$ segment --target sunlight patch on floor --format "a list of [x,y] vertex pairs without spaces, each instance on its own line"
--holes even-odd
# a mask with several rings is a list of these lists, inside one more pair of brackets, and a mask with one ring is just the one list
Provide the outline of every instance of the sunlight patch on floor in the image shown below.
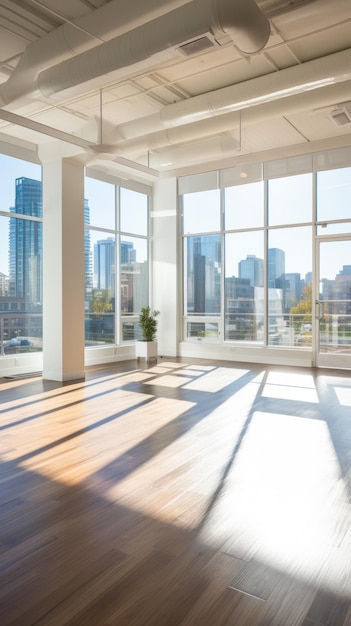
[[337,397],[338,401],[342,407],[343,406],[351,407],[351,388],[349,387],[338,387],[334,386],[333,388]]
[[294,387],[315,389],[315,382],[313,376],[310,374],[305,374],[289,372],[269,372],[267,378],[267,383],[274,385],[278,385]]
[[143,370],[148,374],[163,374],[167,372],[173,371],[173,368],[169,367],[159,366],[160,365],[156,365],[152,367],[151,367],[146,370]]
[[269,372],[267,379],[262,395],[263,397],[276,399],[296,401],[312,403],[318,403],[319,401],[318,395],[315,386],[314,378],[309,374],[273,372]]
[[[56,414],[54,420],[46,420],[44,416],[39,423],[33,424],[33,437],[22,442],[19,447],[17,434],[17,446],[4,455],[4,461],[16,460],[21,468],[34,469],[42,475],[69,485],[78,484],[85,481],[105,468],[106,464],[118,464],[121,458],[128,467],[128,453],[131,461],[143,464],[152,453],[153,435],[162,428],[168,426],[171,433],[173,427],[172,422],[194,405],[190,402],[163,398],[154,399],[150,395],[127,392],[119,390],[115,392],[106,404],[98,397],[94,403],[90,401],[91,428],[88,427],[87,414],[78,416],[73,420],[71,430],[72,438],[66,436],[60,440],[60,411]],[[57,454],[66,461],[60,464],[58,472],[54,460]],[[116,420],[112,412],[111,404],[115,404]],[[67,433],[67,423],[65,423],[63,432]]]
[[144,384],[156,386],[175,388],[181,387],[186,385],[192,378],[176,374],[177,375],[165,375],[161,377],[157,377],[156,379],[151,379]]
[[247,374],[249,370],[229,368],[223,368],[219,367],[203,376],[195,381],[191,382],[184,387],[187,389],[215,393],[223,389],[234,382],[235,382]]
[[[175,425],[174,438],[154,456],[110,489],[110,498],[139,512],[164,522],[188,529],[196,527],[200,522],[211,498],[222,481],[225,472],[235,459],[236,447],[240,448],[240,441],[259,390],[258,384],[249,382],[235,393],[231,394],[220,404],[199,419],[189,430],[181,431],[182,425]],[[149,484],[149,490],[139,489],[138,484]],[[201,446],[201,455],[195,453],[199,447],[199,441]],[[211,468],[209,473],[209,459],[211,459]],[[224,439],[223,429],[227,435]],[[156,484],[154,476],[158,476]],[[169,424],[170,430],[174,424]]]
[[70,406],[78,406],[81,404],[82,415],[85,412],[84,403],[88,401],[95,402],[98,397],[100,405],[105,393],[107,394],[106,400],[111,396],[111,382],[115,381],[115,392],[118,388],[133,382],[145,382],[151,378],[151,374],[146,374],[140,371],[136,371],[123,375],[104,377],[89,383],[81,382],[68,384],[57,388],[31,395],[29,400],[26,398],[17,398],[11,401],[2,403],[0,411],[0,429],[9,430],[12,422],[16,425],[18,418],[18,412],[20,409],[21,415],[20,422],[32,421],[36,422],[44,413],[48,416],[58,410],[62,410]]
[[201,365],[195,364],[197,365],[188,365],[184,366],[187,370],[191,370],[200,372],[207,372],[212,371],[216,369],[216,366],[214,365]]
[[170,361],[170,362],[162,360],[157,363],[158,367],[163,367],[172,369],[174,369],[172,370],[181,368],[186,367],[186,364],[182,363],[178,363]]
[[338,568],[338,547],[347,530],[339,528],[340,511],[347,505],[347,496],[338,461],[326,422],[281,414],[272,414],[257,412],[253,417],[220,499],[216,503],[201,534],[201,538],[208,543],[222,544],[223,551],[245,559],[254,556],[263,562],[282,571],[287,571],[310,580],[321,578],[325,584],[334,587],[344,583],[345,567]]
[[262,392],[262,397],[278,399],[286,401],[286,400],[304,402],[312,403],[317,404],[319,401],[318,395],[316,390],[308,388],[285,385],[278,385],[266,384]]

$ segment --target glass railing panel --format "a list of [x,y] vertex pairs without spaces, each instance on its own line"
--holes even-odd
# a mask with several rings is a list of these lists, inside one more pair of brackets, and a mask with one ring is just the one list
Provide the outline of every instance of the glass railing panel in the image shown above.
[[277,346],[291,348],[302,348],[311,349],[312,345],[312,314],[306,314],[300,315],[296,314],[288,314],[284,315],[270,315],[268,318],[268,346]]
[[225,315],[225,339],[228,341],[263,342],[264,331],[263,328],[263,314],[230,312]]
[[93,314],[85,313],[85,343],[86,347],[99,346],[107,344],[112,344],[115,342],[114,323],[114,312],[109,313],[97,313]]

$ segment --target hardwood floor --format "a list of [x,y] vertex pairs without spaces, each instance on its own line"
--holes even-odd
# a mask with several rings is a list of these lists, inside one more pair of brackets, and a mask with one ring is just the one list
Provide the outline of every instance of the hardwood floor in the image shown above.
[[351,626],[351,373],[176,359],[160,361],[153,366],[135,361],[87,370],[86,381],[62,384],[36,379],[0,380],[0,626],[19,625],[76,626]]

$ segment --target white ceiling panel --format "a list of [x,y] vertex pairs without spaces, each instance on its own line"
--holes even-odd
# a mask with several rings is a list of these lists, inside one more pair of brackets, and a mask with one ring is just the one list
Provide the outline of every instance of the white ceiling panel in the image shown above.
[[202,93],[206,93],[208,84],[211,83],[211,91],[252,79],[276,70],[265,55],[257,55],[248,59],[244,58],[239,59],[233,63],[223,63],[209,70],[203,71],[197,75],[195,73],[191,76],[177,82],[178,84],[188,91],[192,96],[197,95]]
[[275,120],[269,120],[263,123],[243,128],[242,135],[242,144],[243,152],[260,152],[280,148],[286,145],[293,145],[301,143],[305,141],[301,135],[289,122],[282,118]]
[[[316,113],[312,113],[309,115],[295,115],[289,116],[289,119],[299,131],[308,137],[309,141],[316,141],[327,138],[344,135],[346,130],[349,134],[351,131],[351,122],[347,125],[338,127],[332,119],[331,115],[326,111],[324,112]],[[332,111],[334,107],[330,107],[330,111]]]
[[324,30],[312,34],[307,38],[303,37],[291,42],[291,49],[302,63],[320,56],[325,56],[340,50],[347,49],[351,44],[351,22],[348,22],[329,28],[327,37]]
[[9,63],[14,57],[21,54],[25,48],[25,43],[23,38],[8,31],[4,26],[3,22],[1,22],[0,27],[0,64],[5,63],[9,67],[14,68],[17,63]]
[[57,17],[56,19],[61,18],[62,22],[66,20],[74,20],[83,16],[91,12],[95,9],[105,4],[109,0],[58,0],[40,0],[40,3],[35,3],[30,0],[18,0],[12,4],[17,4],[21,6],[27,5],[33,8],[39,8],[41,5],[41,10],[44,15]]
[[217,68],[222,65],[227,65],[241,59],[241,56],[233,45],[224,47],[220,47],[210,52],[192,57],[184,59],[184,56],[180,56],[178,61],[162,67],[158,69],[158,74],[165,80],[171,83],[180,81],[186,78],[202,74]]
[[292,48],[286,45],[280,45],[282,46],[272,47],[268,48],[265,52],[265,56],[269,61],[274,69],[280,70],[296,65],[296,61],[297,55],[293,52]]
[[339,0],[335,1],[327,0],[319,0],[317,1],[307,2],[293,10],[287,12],[272,18],[274,24],[285,40],[290,40],[308,36],[313,32],[317,32],[323,30],[327,31],[333,26],[345,22],[350,22],[350,4],[349,0]]

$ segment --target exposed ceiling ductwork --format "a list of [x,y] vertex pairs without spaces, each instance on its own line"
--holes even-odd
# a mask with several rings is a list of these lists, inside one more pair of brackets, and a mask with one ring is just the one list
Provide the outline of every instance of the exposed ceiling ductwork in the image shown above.
[[[113,153],[119,157],[126,156],[130,159],[143,160],[148,154],[148,161],[152,167],[165,171],[178,167],[207,161],[207,155],[211,154],[213,159],[224,159],[230,156],[235,157],[244,157],[246,153],[245,146],[245,131],[260,124],[264,124],[271,120],[293,115],[310,108],[312,117],[312,108],[323,103],[332,105],[338,97],[347,98],[351,91],[351,80],[341,86],[337,86],[323,90],[323,94],[311,92],[290,97],[284,100],[267,103],[251,109],[247,109],[240,114],[236,113],[230,113],[223,116],[158,133],[129,142],[118,144]],[[330,110],[327,115],[331,117],[336,126],[351,124],[351,119],[347,113],[347,120],[340,124],[334,117],[336,113],[344,112],[345,108],[341,104],[335,111]],[[221,133],[222,139],[217,137]],[[303,141],[301,137],[299,144]]]
[[336,53],[276,72],[237,84],[166,106],[157,114],[118,127],[116,137],[120,140],[128,140],[145,134],[205,120],[232,112],[259,106],[265,103],[286,99],[294,95],[321,90],[325,87],[343,83],[351,80],[351,48],[340,52]]
[[[72,143],[90,150],[96,158],[128,157],[142,160],[148,152],[155,164],[163,169],[169,164],[185,162],[192,157],[198,161],[210,151],[217,157],[238,153],[240,149],[238,138],[239,125],[243,127],[283,115],[290,115],[307,109],[312,110],[330,105],[336,102],[341,103],[337,110],[348,100],[351,89],[351,50],[346,50],[326,57],[290,68],[217,91],[164,107],[159,114],[143,118],[119,127],[114,131],[109,131],[109,139],[116,144],[97,145],[72,137]],[[35,122],[28,120],[28,126],[45,133]],[[185,107],[193,114],[181,115]],[[57,138],[61,137],[67,141],[63,134],[56,133]],[[235,139],[227,133],[236,134]],[[6,119],[6,111],[1,118]]]
[[[318,107],[332,105],[336,101],[343,102],[348,99],[351,92],[351,79],[344,83],[340,83],[315,90],[289,96],[261,104],[254,107],[249,107],[240,112],[234,111],[189,124],[161,130],[152,133],[148,132],[147,122],[142,127],[142,120],[137,120],[140,133],[136,138],[116,143],[114,154],[133,156],[137,157],[147,152],[159,151],[167,149],[171,161],[169,146],[179,146],[191,142],[197,142],[220,133],[238,131],[240,126],[244,128],[279,116],[295,114],[307,109],[312,110]],[[201,143],[197,146],[201,150]]]
[[40,72],[84,52],[140,26],[144,23],[155,19],[191,0],[148,0],[147,4],[144,0],[134,0],[134,2],[125,2],[121,0],[112,0],[95,11],[77,19],[74,24],[69,21],[27,46],[17,66],[6,83],[0,86],[0,101],[5,105],[33,92],[36,87],[38,77]]
[[31,44],[21,46],[17,58],[8,54],[0,66],[0,110],[1,127],[14,136],[39,145],[49,143],[49,137],[75,145],[83,163],[98,163],[101,167],[127,160],[129,168],[156,167],[161,175],[179,170],[215,159],[242,159],[253,153],[289,145],[301,147],[318,139],[339,138],[347,133],[350,116],[348,105],[351,91],[351,54],[347,27],[351,15],[347,0],[336,0],[337,11],[325,0],[210,0],[99,0],[100,8],[82,7],[80,0],[71,0],[70,10],[66,15],[67,23],[55,28],[62,15],[56,13],[56,20],[43,21],[45,35],[33,34]]
[[[71,32],[55,32],[35,43],[35,54],[30,53],[30,45],[25,58],[8,81],[0,87],[0,103],[3,108],[16,99],[32,94],[41,95],[47,98],[60,97],[76,94],[83,84],[85,88],[99,86],[99,80],[106,82],[106,75],[110,75],[112,80],[118,80],[134,72],[149,68],[180,54],[178,48],[205,36],[215,39],[221,35],[226,34],[230,36],[237,47],[244,53],[250,54],[260,51],[267,43],[270,33],[270,25],[268,20],[259,9],[254,0],[194,0],[184,5],[100,44],[93,47],[57,64],[57,60],[73,51],[89,46],[86,33],[78,29],[75,37],[71,40]],[[56,63],[46,69],[42,69],[43,62],[33,64],[35,68],[34,73],[31,66],[31,59],[38,59],[39,53],[46,64]],[[110,16],[105,8],[106,29],[111,37]],[[105,35],[101,26],[94,36],[101,40]],[[116,15],[115,23],[119,24],[119,16]],[[30,80],[25,78],[28,71]]]
[[157,164],[165,168],[165,164],[191,160],[191,155],[197,160],[201,160],[201,155],[206,147],[203,142],[212,138],[211,151],[218,156],[226,155],[231,151],[236,154],[240,148],[238,142],[214,139],[216,134],[235,133],[237,139],[242,128],[279,116],[290,115],[307,109],[312,110],[318,107],[331,105],[337,101],[341,103],[348,100],[351,87],[351,50],[346,50],[329,56],[235,85],[164,107],[159,114],[140,119],[117,128],[115,132],[109,133],[112,144],[96,147],[96,152],[139,159],[149,153]]

